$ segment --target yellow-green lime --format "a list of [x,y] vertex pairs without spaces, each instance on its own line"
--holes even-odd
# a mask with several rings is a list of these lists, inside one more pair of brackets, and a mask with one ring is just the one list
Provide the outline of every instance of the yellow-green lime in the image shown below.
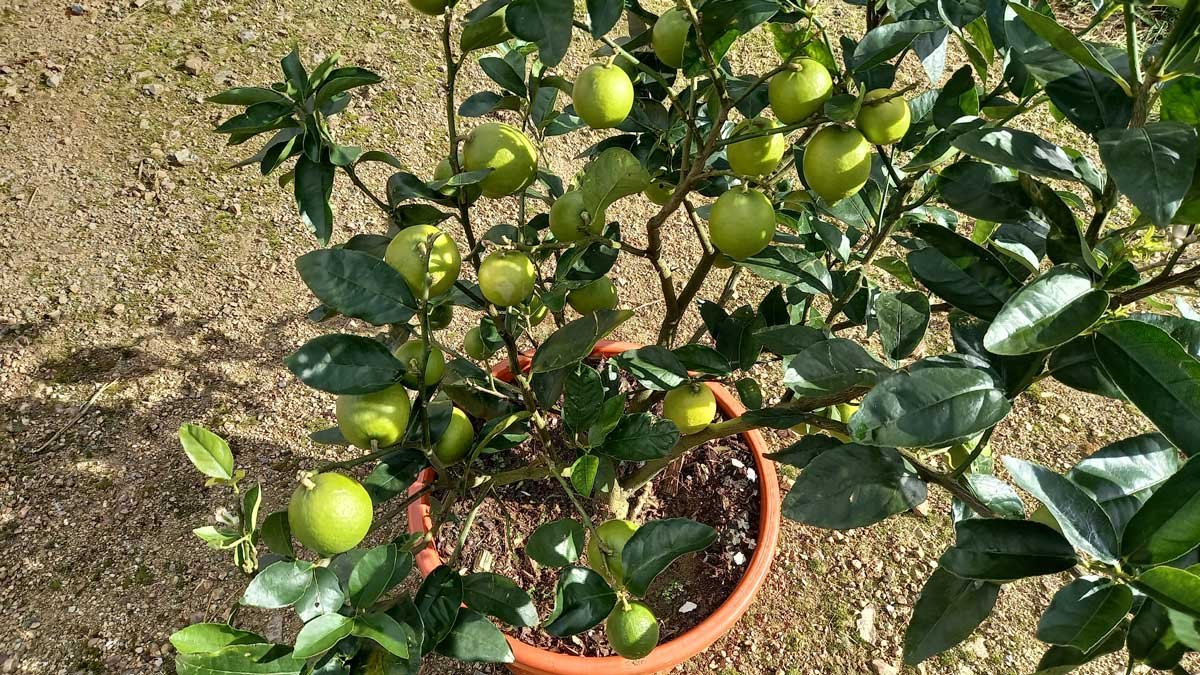
[[424,372],[424,386],[431,386],[440,381],[444,373],[445,361],[443,352],[435,345],[430,344],[430,353],[428,362],[422,368],[422,359],[424,348],[423,340],[413,339],[402,344],[394,350],[393,355],[405,365],[406,372],[402,379],[403,383],[410,388],[417,389],[419,380],[418,373]]
[[575,81],[572,92],[573,104],[576,114],[593,129],[605,129],[615,127],[625,120],[631,110],[634,99],[633,85],[628,74],[615,63],[590,65],[582,71]]
[[712,243],[721,252],[736,260],[744,259],[760,252],[769,244],[775,233],[776,220],[771,201],[759,190],[735,188],[727,191],[720,196],[713,205],[709,217],[709,230]]
[[378,447],[386,447],[396,444],[402,437],[408,424],[411,408],[408,392],[403,384],[396,384],[380,391],[359,395],[343,394],[336,398],[335,413],[339,429],[346,440],[355,446],[364,449],[371,449],[373,440]]
[[708,426],[716,416],[717,408],[714,394],[707,385],[696,383],[689,383],[677,387],[666,393],[663,404],[663,416],[674,423],[682,435],[689,435],[700,431]]
[[[784,135],[776,133],[731,143],[727,147],[727,157],[731,170],[738,175],[751,177],[769,175],[779,164],[787,147]],[[744,135],[768,132],[781,126],[776,120],[759,116],[742,122],[736,126],[730,134],[730,138]]]
[[673,196],[675,185],[665,180],[654,180],[644,191],[645,196],[653,203],[660,206],[667,204]]
[[403,229],[394,237],[385,252],[385,261],[402,275],[414,296],[420,299],[425,283],[426,274],[424,249],[432,237],[432,248],[429,254],[428,272],[430,277],[429,297],[444,294],[458,278],[461,265],[461,257],[453,238],[432,225],[418,225]]
[[606,621],[605,630],[610,644],[617,653],[626,659],[635,660],[646,657],[657,646],[660,634],[660,628],[656,617],[648,606],[638,601],[629,601],[625,603],[619,601]]
[[[433,175],[434,181],[444,181],[449,179],[455,175],[452,167],[448,158],[440,161],[436,167]],[[468,202],[473,202],[481,195],[482,191],[479,182],[460,187]],[[454,194],[456,188],[452,186],[443,186],[440,191],[443,194],[448,196]],[[463,166],[462,158],[460,154],[459,161],[460,168]]]
[[536,278],[536,271],[530,257],[519,251],[510,250],[493,252],[482,262],[479,272],[479,283],[481,291],[488,301],[499,307],[507,307],[522,303],[532,294]]
[[662,14],[656,21],[652,30],[652,47],[659,60],[670,67],[678,68],[682,65],[684,49],[688,33],[692,26],[687,13],[678,8],[672,8]]
[[777,119],[786,124],[793,124],[804,120],[820,110],[824,104],[832,95],[832,79],[827,69],[815,60],[803,58],[791,62],[787,69],[772,76],[768,86],[768,99]]
[[488,122],[477,127],[468,134],[463,149],[464,165],[467,171],[492,170],[479,184],[484,195],[493,198],[499,198],[520,192],[535,179],[537,171],[537,150],[530,140],[517,128],[501,122]]
[[610,553],[604,554],[599,545],[595,536],[590,538],[586,548],[587,555],[590,567],[602,575],[610,583],[623,583],[623,567],[621,559],[621,555],[626,543],[638,529],[638,525],[630,520],[613,519],[600,524],[596,529],[599,539],[607,545]]
[[869,142],[878,145],[888,145],[897,142],[903,138],[909,129],[911,118],[909,106],[903,97],[898,96],[879,103],[872,103],[895,94],[891,89],[881,88],[870,91],[866,94],[855,122],[857,128]]
[[429,325],[432,330],[441,330],[449,326],[453,318],[453,306],[447,302],[434,307],[430,310],[429,321]]
[[871,146],[858,130],[835,126],[827,126],[816,133],[806,147],[803,162],[804,177],[811,190],[831,205],[858,192],[866,183],[869,178],[871,169]]
[[355,480],[341,474],[330,472],[305,477],[290,499],[288,510],[288,519],[291,531],[300,543],[324,557],[328,557],[350,550],[359,544],[367,534],[373,518],[372,501],[366,490]]
[[448,425],[445,431],[434,446],[434,453],[444,465],[450,465],[456,463],[464,458],[471,448],[474,437],[474,428],[467,414],[457,407],[453,407]]
[[419,12],[431,16],[438,16],[444,13],[447,6],[447,0],[409,0],[410,5]]
[[617,306],[618,298],[616,288],[612,281],[607,277],[601,277],[586,285],[568,292],[566,296],[567,303],[577,312],[584,315],[605,309],[612,309]]
[[488,348],[482,338],[479,327],[471,327],[464,336],[463,345],[464,352],[471,358],[482,361],[490,357],[495,352]]
[[591,214],[586,211],[582,192],[574,190],[565,193],[552,204],[549,216],[550,228],[556,239],[562,242],[572,242],[580,239],[587,234],[601,234],[605,223],[605,211],[601,210],[596,214]]

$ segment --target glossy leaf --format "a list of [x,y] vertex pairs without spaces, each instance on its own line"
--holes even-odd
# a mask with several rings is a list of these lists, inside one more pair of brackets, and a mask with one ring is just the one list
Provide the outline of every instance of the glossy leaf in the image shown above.
[[413,567],[413,556],[407,551],[402,551],[394,544],[387,544],[369,549],[356,564],[351,572],[347,589],[350,601],[355,607],[364,608],[371,606],[387,591],[404,580]]
[[1034,576],[1057,573],[1074,567],[1078,562],[1071,544],[1057,532],[1046,525],[1030,520],[988,519],[969,519],[956,523],[956,544],[943,553],[939,561],[940,565],[951,572],[966,578],[1003,582]]
[[930,307],[928,298],[924,293],[911,291],[907,292],[882,292],[875,302],[876,319],[879,325],[880,338],[887,355],[893,359],[901,359],[910,356],[920,344],[924,337],[930,318]]
[[311,340],[285,359],[286,366],[309,387],[334,394],[365,394],[381,390],[398,382],[405,372],[403,363],[394,357],[386,346],[375,340],[361,336],[346,334],[326,334]]
[[915,665],[962,642],[990,615],[999,594],[1000,586],[992,582],[960,578],[947,570],[938,568],[927,580],[913,608],[912,616],[905,633],[903,645],[904,662],[909,665]]
[[995,255],[967,239],[939,226],[928,224],[916,228],[915,233],[931,245],[908,253],[907,261],[913,276],[933,292],[955,307],[985,320],[991,320],[1009,299],[1021,286]]
[[300,212],[301,219],[322,245],[327,245],[332,234],[333,214],[329,201],[332,191],[335,167],[332,163],[317,163],[302,155],[297,161],[294,176],[294,197]]
[[1195,617],[1200,617],[1200,577],[1191,571],[1163,565],[1142,571],[1133,582],[1133,586],[1167,608]]
[[215,479],[232,480],[234,472],[234,459],[228,443],[218,435],[199,425],[189,423],[181,426],[179,430],[179,438],[184,450],[192,464],[204,475]]
[[349,617],[338,614],[325,614],[311,620],[303,626],[296,637],[293,655],[299,658],[310,658],[331,649],[338,641],[350,634],[355,621]]
[[508,6],[504,22],[512,34],[524,40],[538,44],[540,60],[548,66],[556,66],[567,52],[572,32],[573,4],[570,0],[515,0]]
[[990,127],[964,133],[955,138],[953,146],[974,157],[1015,170],[1046,178],[1065,180],[1080,180],[1081,178],[1073,161],[1060,147],[1031,132],[1003,127]]
[[447,635],[454,625],[463,599],[463,591],[462,578],[455,569],[442,564],[427,576],[415,595],[413,601],[422,620],[424,628],[424,641],[422,651],[427,653]]
[[645,388],[660,391],[666,391],[682,385],[690,379],[686,367],[673,353],[665,348],[652,345],[626,351],[614,357],[618,366],[636,379]]
[[1133,602],[1133,594],[1128,586],[1097,577],[1085,577],[1074,580],[1059,590],[1039,620],[1037,631],[1038,639],[1051,644],[1071,647],[1087,652],[1097,645],[1114,630],[1130,610]]
[[942,200],[953,209],[973,217],[999,222],[1007,222],[1019,220],[1027,215],[1032,205],[1029,198],[1021,187],[1015,174],[1006,169],[972,160],[962,160],[941,171],[937,182]]
[[601,310],[572,321],[560,328],[544,341],[533,357],[531,371],[536,374],[553,371],[578,363],[589,356],[595,347],[596,343],[614,330],[619,325],[633,316],[632,310]]
[[340,581],[334,572],[325,567],[313,567],[313,580],[303,595],[295,604],[296,611],[302,620],[308,621],[320,615],[334,613],[340,610],[345,602],[345,595],[341,587]]
[[415,313],[417,304],[403,277],[383,260],[362,252],[338,248],[315,250],[298,258],[296,264],[302,278],[316,297],[327,306],[346,316],[361,319],[375,325],[407,322]]
[[1106,446],[1079,462],[1065,474],[1068,479],[1092,495],[1108,515],[1118,532],[1124,529],[1128,521],[1157,488],[1174,474],[1182,465],[1179,452],[1160,433],[1149,433],[1121,440]]
[[470,608],[465,608],[460,610],[451,631],[437,646],[437,652],[458,661],[489,663],[513,663],[514,656],[504,634],[481,613]]
[[305,667],[306,661],[281,646],[269,644],[255,644],[227,647],[211,653],[181,653],[176,657],[174,665],[177,675],[296,675]]
[[842,338],[831,338],[816,343],[804,349],[785,362],[783,384],[802,396],[816,396],[839,393],[853,387],[873,385],[889,369],[875,359],[858,343]]
[[558,637],[566,637],[583,632],[597,625],[610,614],[617,601],[617,595],[600,574],[588,568],[580,567],[568,567],[561,572],[556,585],[554,608],[543,626],[547,632]]
[[1157,426],[1164,435],[1189,456],[1200,452],[1200,363],[1160,328],[1136,320],[1121,320],[1101,326],[1097,331],[1095,350],[1108,375],[1132,403]]
[[1025,514],[1025,507],[1020,497],[1010,485],[990,474],[967,472],[964,477],[972,492],[978,499],[990,508],[1005,517],[1012,518],[1023,518]]
[[1133,516],[1126,525],[1121,542],[1121,557],[1135,565],[1150,565],[1166,563],[1179,558],[1200,545],[1200,480],[1200,460],[1192,459],[1157,489]]
[[1118,552],[1117,534],[1107,515],[1096,501],[1082,489],[1060,474],[1038,464],[1006,456],[1004,465],[1018,485],[1041,502],[1055,518],[1063,535],[1076,547],[1095,559],[1111,564],[1117,562]]
[[579,189],[583,196],[584,209],[589,213],[600,213],[620,198],[642,192],[651,182],[649,174],[635,155],[623,148],[610,148],[605,150],[586,167]]
[[672,518],[652,521],[642,524],[626,544],[621,554],[625,586],[636,597],[644,596],[655,578],[680,556],[705,549],[716,540],[717,533],[712,527],[686,518]]
[[1105,291],[1093,288],[1091,279],[1084,271],[1073,265],[1067,264],[1053,267],[1030,282],[1011,297],[992,321],[984,338],[985,347],[993,353],[1012,356],[1044,351],[1067,342],[1095,324],[1108,308],[1109,296]]
[[546,523],[538,527],[530,536],[526,544],[526,553],[538,563],[550,567],[561,567],[572,564],[582,555],[585,544],[585,535],[584,526],[578,521],[571,519],[561,519]]
[[784,499],[781,513],[791,520],[819,527],[841,530],[867,526],[898,513],[910,510],[927,499],[927,485],[905,466],[904,458],[894,449],[846,445],[822,452],[809,462]]
[[667,457],[681,436],[675,424],[669,420],[657,417],[649,413],[635,413],[622,416],[612,430],[608,432],[602,444],[597,448],[597,452],[620,460],[637,461],[645,461]]
[[1098,135],[1101,158],[1122,193],[1155,224],[1161,227],[1168,226],[1190,187],[1197,158],[1197,129],[1179,122],[1159,122],[1142,127],[1103,130]]
[[527,593],[508,578],[497,574],[486,572],[480,572],[468,575],[463,580],[464,602],[469,607],[482,613],[493,616],[511,625],[519,627],[532,627],[538,624],[537,611]]
[[383,612],[375,612],[356,617],[353,622],[352,633],[357,636],[369,639],[385,649],[390,653],[401,658],[409,658],[409,644],[414,641],[410,638],[411,629],[395,620],[394,618]]
[[313,579],[312,565],[304,561],[289,561],[285,560],[276,562],[259,571],[247,587],[240,601],[244,605],[269,609],[276,609],[290,606],[301,599]]
[[224,623],[197,623],[185,627],[169,636],[170,643],[180,654],[203,653],[213,652],[232,645],[246,645],[267,643],[266,639],[256,634],[235,628]]

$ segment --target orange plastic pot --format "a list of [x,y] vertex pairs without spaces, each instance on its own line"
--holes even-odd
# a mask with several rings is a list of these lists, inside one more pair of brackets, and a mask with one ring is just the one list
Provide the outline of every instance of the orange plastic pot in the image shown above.
[[[690,630],[657,647],[645,658],[633,662],[617,656],[603,657],[582,657],[556,653],[525,644],[509,635],[508,640],[514,655],[514,663],[508,665],[513,672],[529,675],[647,675],[668,671],[705,650],[729,631],[750,606],[766,579],[775,553],[780,531],[780,497],[774,464],[764,456],[768,449],[763,437],[755,430],[742,434],[754,457],[760,493],[760,508],[757,545],[743,577],[725,601],[705,620]],[[429,532],[432,526],[429,501],[424,496],[408,507],[409,531],[415,533]],[[745,410],[741,403],[722,386],[708,383],[722,412],[729,418],[740,416]],[[422,574],[427,575],[443,563],[433,543],[416,555],[416,563]],[[622,342],[600,342],[593,353],[594,356],[612,356],[640,345]],[[421,490],[434,476],[432,468],[424,470],[410,490],[410,494]],[[510,379],[511,373],[507,366],[498,366],[492,370],[497,378]],[[521,367],[528,368],[530,359],[522,356]]]

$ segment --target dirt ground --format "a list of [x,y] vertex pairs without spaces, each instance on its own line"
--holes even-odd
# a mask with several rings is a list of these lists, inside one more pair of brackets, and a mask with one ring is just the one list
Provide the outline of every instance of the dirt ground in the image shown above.
[[[179,449],[175,430],[186,420],[205,424],[229,438],[240,464],[265,485],[267,510],[283,506],[296,470],[336,456],[306,436],[333,423],[333,399],[302,386],[282,365],[282,356],[319,332],[303,318],[313,303],[290,262],[314,245],[299,222],[289,193],[253,171],[225,171],[244,148],[225,149],[209,129],[224,112],[201,100],[228,85],[265,83],[293,40],[302,42],[308,63],[333,50],[385,76],[339,123],[341,139],[392,151],[426,176],[445,150],[438,55],[435,23],[398,2],[289,3],[276,0],[99,0],[77,6],[43,0],[0,0],[0,602],[0,673],[173,673],[167,635],[192,621],[222,619],[245,583],[222,554],[206,549],[189,531],[210,520],[221,495],[204,488]],[[921,584],[950,538],[947,500],[936,492],[927,515],[908,514],[867,530],[833,533],[787,523],[768,589],[733,632],[679,672],[820,674],[881,672],[881,664],[898,664],[903,628]],[[995,449],[1063,469],[1101,444],[1147,428],[1137,414],[1119,404],[1048,384],[1017,401],[1016,412],[996,434]],[[1031,631],[1058,579],[1014,583],[1003,591],[996,614],[973,640],[923,666],[924,673],[1030,673],[1042,650]],[[654,284],[647,269],[625,263],[615,272],[625,305],[645,309],[615,336],[637,342],[652,336]],[[347,184],[339,182],[336,194],[336,239],[384,229],[381,217]],[[668,250],[683,270],[697,253],[686,225],[678,221],[669,236]],[[772,61],[768,43],[752,40],[735,55],[739,65]],[[570,176],[579,142],[550,154],[561,175]],[[609,214],[634,223],[641,207],[622,206]],[[563,70],[574,74],[586,55],[578,45]],[[461,91],[484,88],[480,74],[471,69]],[[455,343],[465,324],[461,316],[442,336]],[[831,25],[850,21],[840,3],[833,8]],[[722,272],[702,295],[713,299],[724,281]],[[500,223],[512,215],[498,208],[484,217]],[[944,323],[932,341],[946,347]],[[451,666],[436,663],[428,672],[451,672]],[[384,173],[366,175],[381,187]]]

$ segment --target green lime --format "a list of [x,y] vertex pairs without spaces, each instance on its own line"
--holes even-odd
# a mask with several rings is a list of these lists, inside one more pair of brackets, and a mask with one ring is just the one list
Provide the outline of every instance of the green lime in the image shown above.
[[429,255],[428,272],[431,282],[428,296],[433,297],[446,292],[458,278],[461,266],[461,256],[453,239],[436,227],[429,225],[418,225],[402,229],[392,240],[385,252],[385,261],[400,273],[415,296],[420,297],[425,284],[426,273],[424,248],[433,236],[433,248]]
[[446,465],[451,465],[463,459],[471,448],[474,437],[474,428],[467,414],[457,407],[453,407],[449,423],[445,431],[434,446],[434,454]]
[[467,331],[464,337],[463,344],[463,350],[471,358],[482,361],[490,357],[493,352],[486,344],[483,340],[480,331],[479,327],[473,327]]
[[649,607],[639,601],[630,601],[626,603],[618,603],[606,621],[606,634],[613,649],[624,658],[632,660],[644,658],[657,646],[660,632],[658,621]]
[[392,354],[403,363],[407,371],[403,377],[402,382],[407,386],[413,389],[418,389],[418,373],[424,371],[424,386],[431,386],[440,381],[444,373],[445,361],[443,352],[435,345],[430,345],[429,359],[422,368],[422,357],[424,353],[424,345],[422,340],[414,339],[406,342],[398,347]]
[[486,299],[493,304],[502,308],[522,303],[532,294],[536,279],[536,270],[530,258],[520,251],[506,250],[493,253],[483,260],[478,274],[480,289]]
[[397,384],[380,391],[359,395],[341,395],[336,398],[335,413],[341,434],[353,445],[363,449],[371,449],[373,440],[379,448],[393,445],[401,439],[408,424],[411,408],[408,392],[402,384]]
[[676,424],[681,435],[689,435],[704,429],[711,423],[717,412],[715,397],[711,389],[703,384],[692,383],[682,385],[673,389],[666,394],[663,405],[663,416]]
[[373,514],[371,498],[365,489],[355,480],[341,474],[329,472],[306,477],[292,495],[288,508],[288,518],[291,531],[301,544],[326,558],[352,549],[362,541],[371,526]]
[[613,309],[617,304],[618,300],[617,291],[612,281],[607,277],[601,277],[577,289],[569,291],[566,296],[567,303],[580,314],[585,315],[604,309]]
[[623,583],[623,568],[621,560],[621,555],[626,543],[638,529],[637,524],[627,520],[613,519],[600,524],[596,529],[599,539],[605,543],[611,552],[607,555],[602,552],[595,537],[590,538],[586,550],[590,567],[599,573],[610,583]]

